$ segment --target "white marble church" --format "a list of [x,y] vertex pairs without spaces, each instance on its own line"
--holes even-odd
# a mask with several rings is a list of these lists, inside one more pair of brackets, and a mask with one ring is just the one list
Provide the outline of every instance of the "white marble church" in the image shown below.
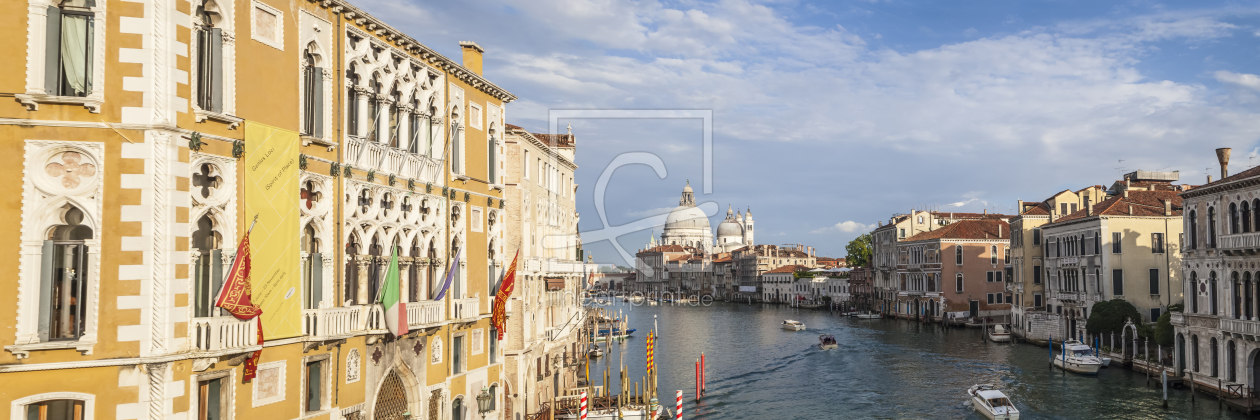
[[676,245],[695,248],[705,254],[727,253],[740,248],[754,245],[753,220],[750,209],[743,214],[734,211],[729,206],[725,220],[718,225],[716,242],[708,218],[695,204],[694,193],[688,182],[681,195],[679,206],[669,213],[659,244],[654,236],[645,249],[652,249],[662,245]]

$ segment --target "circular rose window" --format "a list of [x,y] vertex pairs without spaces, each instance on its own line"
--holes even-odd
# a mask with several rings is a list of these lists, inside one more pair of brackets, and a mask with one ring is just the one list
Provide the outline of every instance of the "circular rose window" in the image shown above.
[[96,173],[96,166],[92,163],[83,161],[83,157],[79,152],[68,151],[52,157],[45,167],[46,174],[50,177],[55,179],[59,179],[63,187],[69,189],[73,189],[79,186],[83,182],[92,178]]

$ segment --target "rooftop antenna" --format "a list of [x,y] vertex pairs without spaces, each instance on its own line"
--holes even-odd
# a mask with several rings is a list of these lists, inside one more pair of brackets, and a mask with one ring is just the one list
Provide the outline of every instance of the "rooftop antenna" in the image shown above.
[[1122,159],[1119,159],[1118,162],[1119,167],[1114,168],[1117,169],[1120,173],[1121,177],[1123,178],[1124,173],[1126,170],[1124,167],[1123,162],[1126,160]]

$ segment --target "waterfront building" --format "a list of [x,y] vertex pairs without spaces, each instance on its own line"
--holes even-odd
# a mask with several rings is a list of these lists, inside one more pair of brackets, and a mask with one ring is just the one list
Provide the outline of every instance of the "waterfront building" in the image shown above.
[[801,265],[806,267],[813,268],[817,266],[815,257],[807,252],[806,247],[798,244],[785,246],[767,245],[755,245],[738,249],[732,252],[733,269],[741,287],[741,295],[738,299],[750,298],[755,301],[763,298],[768,295],[764,291],[762,274],[773,269],[788,265]]
[[1010,216],[999,214],[989,214],[986,209],[983,213],[962,213],[913,210],[908,214],[894,214],[886,225],[880,221],[878,227],[871,232],[873,283],[875,297],[879,302],[879,309],[882,313],[893,314],[901,288],[896,275],[898,263],[899,242],[913,236],[957,221],[968,220],[1008,220]]
[[565,134],[549,134],[531,133],[519,126],[506,124],[504,182],[506,204],[501,222],[507,225],[503,239],[510,252],[519,243],[520,253],[516,273],[515,292],[509,303],[508,333],[503,342],[505,376],[513,394],[511,410],[520,415],[539,412],[543,404],[563,395],[563,390],[576,386],[579,332],[587,317],[581,305],[581,294],[602,276],[584,274],[584,268],[594,270],[594,266],[585,266],[577,227],[579,219],[575,204],[576,138],[570,130]]
[[1182,224],[1184,235],[1180,248],[1183,257],[1179,267],[1185,281],[1182,290],[1186,297],[1182,313],[1174,312],[1171,317],[1175,332],[1174,372],[1184,377],[1187,372],[1193,372],[1198,388],[1239,386],[1255,389],[1260,383],[1260,345],[1254,340],[1260,328],[1260,272],[1257,268],[1260,231],[1260,168],[1253,168],[1228,176],[1229,149],[1217,149],[1221,165],[1221,178],[1214,183],[1209,176],[1207,184],[1179,193],[1183,200]]
[[[1174,269],[1180,265],[1181,253],[1177,244],[1182,232],[1182,200],[1175,189],[1151,187],[1147,189],[1125,189],[1099,203],[1085,202],[1082,209],[1056,218],[1041,226],[1043,239],[1042,256],[1044,262],[1042,277],[1045,281],[1046,308],[1044,317],[1029,316],[1022,320],[1024,329],[1038,330],[1037,321],[1051,323],[1050,333],[1057,337],[1082,337],[1085,332],[1085,323],[1094,304],[1103,300],[1122,299],[1132,303],[1144,317],[1133,322],[1155,322],[1168,306],[1182,301],[1181,273]],[[1164,179],[1163,185],[1171,185],[1177,173],[1153,173],[1139,171],[1130,175],[1142,179]]]
[[1011,296],[1005,292],[1004,275],[1010,236],[1009,223],[998,219],[959,220],[899,241],[896,277],[898,285],[894,313],[899,317],[932,321],[947,321],[953,319],[985,317],[1002,318],[1010,314]]
[[855,267],[849,273],[849,286],[851,299],[854,303],[855,307],[864,310],[872,310],[874,303],[874,291],[872,282],[873,270],[869,267]]
[[1097,203],[1103,201],[1107,196],[1102,187],[1096,185],[1077,190],[1064,190],[1040,202],[1027,202],[1020,200],[1016,206],[1018,215],[1009,220],[1012,230],[1011,247],[1011,263],[1009,267],[1008,292],[1014,296],[1011,325],[1013,335],[1037,341],[1047,341],[1054,330],[1055,322],[1051,320],[1045,310],[1045,288],[1042,226],[1056,219],[1085,207],[1086,203]]
[[[635,275],[633,291],[656,294],[680,291],[681,283],[676,281],[671,282],[671,275],[669,271],[669,266],[672,261],[689,259],[693,256],[703,256],[702,251],[691,246],[675,245],[659,245],[636,253],[635,264]],[[678,280],[679,275],[674,275],[673,279]]]
[[730,253],[715,254],[712,263],[712,267],[714,287],[713,297],[716,299],[729,300],[733,300],[737,295],[740,290],[740,286],[736,278],[733,261]]
[[[792,303],[801,298],[806,294],[801,283],[796,280],[798,275],[804,276],[811,267],[795,264],[789,264],[769,270],[762,274],[761,289],[764,294],[760,300],[767,303]],[[811,280],[813,276],[808,276]]]
[[[0,386],[0,398],[17,418],[57,405],[78,407],[84,418],[392,418],[406,412],[429,419],[469,416],[479,395],[488,395],[494,406],[484,418],[507,419],[508,386],[489,320],[493,274],[507,263],[501,220],[503,106],[516,98],[480,75],[483,50],[473,42],[461,43],[462,61],[448,58],[345,1],[157,2],[133,8],[114,1],[6,2],[0,8],[27,37],[0,45],[11,71],[0,82],[17,99],[0,106],[0,131],[8,139],[0,170],[11,179],[1,238],[14,251],[1,255],[9,316],[0,319],[9,336],[0,360],[7,386]],[[253,301],[263,306],[261,347],[255,320],[241,321],[212,306],[217,291],[257,213],[251,250]],[[411,333],[395,338],[386,331],[377,295],[393,250],[399,254],[402,296]],[[433,300],[439,281],[453,265],[457,276],[443,299]],[[256,379],[243,384],[245,360],[260,348]]]

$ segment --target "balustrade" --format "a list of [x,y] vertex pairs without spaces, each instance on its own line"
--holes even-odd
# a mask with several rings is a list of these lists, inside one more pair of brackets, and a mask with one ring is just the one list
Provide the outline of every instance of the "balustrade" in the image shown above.
[[240,320],[231,316],[218,317],[194,318],[189,324],[195,349],[202,351],[216,351],[249,347],[257,344],[257,321],[253,319],[249,320]]
[[410,327],[417,327],[436,324],[441,322],[445,319],[444,306],[442,302],[438,301],[427,301],[423,302],[406,302],[407,308],[408,323]]
[[455,299],[453,302],[454,312],[453,319],[464,319],[477,317],[480,314],[479,309],[479,298],[473,297],[475,298]]

